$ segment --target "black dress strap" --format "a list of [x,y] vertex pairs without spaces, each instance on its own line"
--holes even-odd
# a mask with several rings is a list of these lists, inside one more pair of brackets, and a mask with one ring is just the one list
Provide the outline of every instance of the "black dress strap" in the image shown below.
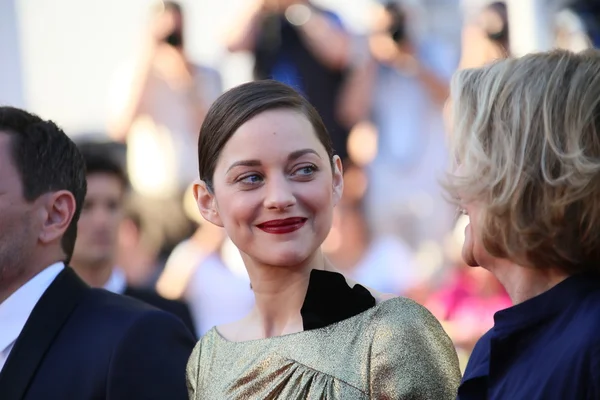
[[366,288],[358,284],[352,287],[348,285],[344,276],[338,273],[328,271],[316,270],[311,271],[309,284],[306,296],[301,311],[304,330],[308,330],[322,328],[334,323],[347,319],[363,312],[376,305],[376,300]]

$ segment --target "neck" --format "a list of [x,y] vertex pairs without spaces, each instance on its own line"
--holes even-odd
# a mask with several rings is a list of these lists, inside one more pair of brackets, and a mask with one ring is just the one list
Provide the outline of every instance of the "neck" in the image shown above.
[[324,270],[325,266],[325,260],[320,250],[305,263],[291,268],[260,265],[251,260],[245,261],[252,284],[255,297],[255,306],[249,317],[253,336],[260,338],[267,338],[302,331],[303,327],[300,312],[306,296],[310,277],[310,272],[314,269]]
[[335,252],[330,255],[328,255],[337,267],[345,271],[350,272],[354,270],[365,255],[368,249],[369,244],[366,239],[361,237],[359,239],[342,244]]
[[539,269],[525,267],[506,261],[489,269],[503,285],[512,301],[514,305],[524,302],[547,291],[570,276],[557,268]]
[[20,288],[45,269],[55,263],[61,260],[62,256],[58,256],[56,257],[47,257],[37,260],[24,260],[20,262],[18,266],[0,266],[0,305]]
[[114,266],[112,262],[105,262],[93,264],[84,263],[73,260],[71,265],[82,280],[92,287],[96,288],[100,288],[104,287],[110,278]]

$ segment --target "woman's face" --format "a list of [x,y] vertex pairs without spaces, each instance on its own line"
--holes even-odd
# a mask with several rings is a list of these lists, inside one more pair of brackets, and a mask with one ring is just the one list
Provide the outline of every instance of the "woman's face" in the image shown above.
[[271,110],[260,114],[245,123],[237,130],[224,147],[217,162],[213,178],[214,194],[209,193],[202,185],[197,186],[196,195],[202,213],[206,219],[225,228],[228,235],[241,252],[258,263],[276,266],[296,266],[305,263],[318,250],[331,228],[333,209],[341,197],[343,182],[339,158],[335,157],[333,174],[326,150],[317,137],[311,124],[305,116],[292,110]]
[[[462,255],[463,261],[468,265],[473,267],[478,266],[486,267],[490,265],[493,259],[485,249],[481,239],[481,231],[480,227],[482,206],[478,201],[461,201],[460,208],[463,213],[467,215],[468,223],[465,228]],[[458,176],[463,176],[466,172],[459,164],[454,174]],[[459,198],[463,199],[459,192]]]
[[[489,257],[482,244],[480,239],[481,237],[479,227],[478,229],[480,211],[480,207],[476,202],[462,203],[460,207],[464,213],[468,215],[469,222],[465,228],[462,252],[462,257],[465,263],[470,266],[480,266],[483,260],[485,266],[485,260]],[[451,99],[448,99],[445,104],[443,112],[446,132],[450,141],[458,139],[452,137],[453,129],[453,120],[452,116],[453,106]],[[460,175],[464,172],[459,165],[454,173]]]
[[468,216],[469,222],[465,228],[465,234],[462,252],[462,257],[465,263],[470,266],[479,266],[475,256],[476,241],[479,245],[477,238],[478,229],[476,228],[477,222],[477,217],[476,208],[468,206],[464,206],[464,211]]

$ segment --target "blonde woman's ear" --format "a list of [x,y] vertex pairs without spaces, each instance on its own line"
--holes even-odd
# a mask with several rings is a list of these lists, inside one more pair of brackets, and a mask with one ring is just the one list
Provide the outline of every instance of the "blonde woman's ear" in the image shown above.
[[223,227],[223,225],[219,212],[214,194],[209,189],[205,182],[200,180],[194,183],[193,188],[193,194],[201,214],[206,220],[219,227]]

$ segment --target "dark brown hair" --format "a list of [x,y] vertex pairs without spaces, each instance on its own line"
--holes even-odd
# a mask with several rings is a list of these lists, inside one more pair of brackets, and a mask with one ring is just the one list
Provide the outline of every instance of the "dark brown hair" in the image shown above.
[[289,86],[273,80],[261,80],[243,84],[227,91],[212,104],[201,127],[198,144],[199,172],[200,179],[205,182],[209,190],[213,191],[212,180],[217,162],[223,148],[239,127],[255,116],[265,111],[277,109],[289,109],[303,114],[310,122],[319,140],[323,144],[332,164],[333,152],[332,141],[320,116],[314,107],[299,93]]
[[75,212],[70,223],[61,240],[61,247],[66,256],[65,263],[69,263],[73,252],[77,235],[77,225],[87,190],[84,159],[74,142],[54,122],[45,120],[24,110],[8,106],[0,108],[0,132],[9,136],[12,161],[20,176],[25,200],[32,202],[44,194],[64,190],[71,192],[76,202]]
[[124,192],[129,188],[129,181],[124,167],[118,160],[114,150],[113,143],[109,142],[101,143],[90,141],[78,141],[76,144],[85,161],[86,171],[86,176],[97,174],[105,174],[113,176],[120,182]]

